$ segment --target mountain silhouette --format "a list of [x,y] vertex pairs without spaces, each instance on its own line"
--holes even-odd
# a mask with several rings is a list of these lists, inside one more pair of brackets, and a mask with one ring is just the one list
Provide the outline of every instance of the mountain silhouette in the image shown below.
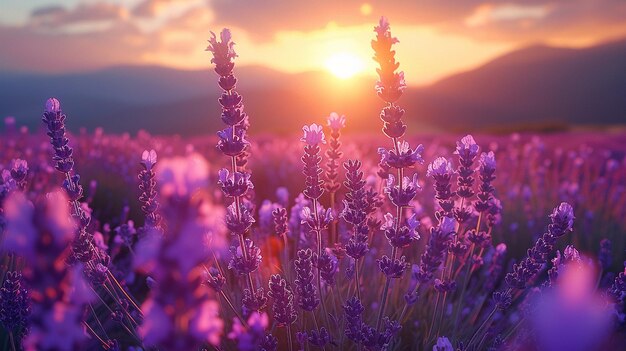
[[[583,125],[591,126],[626,124],[626,40],[580,49],[557,48],[538,45],[511,52],[475,69],[447,77],[429,86],[407,88],[399,103],[405,110],[410,132],[447,130],[454,131],[505,130]],[[0,72],[0,116],[15,116],[20,124],[38,128],[44,100],[52,95],[61,99],[70,129],[103,127],[108,132],[134,132],[141,129],[160,134],[173,133],[184,135],[214,134],[222,125],[219,116],[217,76],[210,69],[190,71],[150,66],[119,66],[96,71],[49,75],[18,72]],[[382,125],[377,116],[384,103],[374,93],[374,77],[364,76],[342,81],[325,72],[283,73],[266,68],[249,66],[237,68],[238,90],[244,97],[245,109],[250,116],[253,132],[291,133],[299,131],[304,123],[324,123],[324,117],[333,111],[348,115],[349,131],[363,132],[377,130]]]

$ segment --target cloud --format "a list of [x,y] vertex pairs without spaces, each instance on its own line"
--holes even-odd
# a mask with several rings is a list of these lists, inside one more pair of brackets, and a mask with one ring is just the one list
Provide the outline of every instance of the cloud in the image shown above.
[[109,66],[128,64],[139,64],[146,50],[154,46],[153,38],[145,36],[133,24],[119,23],[104,31],[66,34],[65,32],[45,32],[29,27],[8,27],[0,26],[0,46],[10,42],[11,50],[0,50],[0,70],[34,71],[45,72],[80,71],[98,69]]
[[388,17],[393,25],[409,25],[428,26],[443,32],[461,34],[467,37],[483,40],[526,42],[551,40],[566,43],[586,38],[591,41],[595,38],[625,35],[626,2],[611,0],[572,0],[564,1],[542,0],[514,0],[503,2],[480,0],[425,0],[369,1],[343,0],[293,1],[271,0],[262,1],[252,0],[210,0],[217,22],[243,28],[257,40],[271,40],[276,33],[282,31],[307,31],[323,28],[332,22],[340,26],[350,26],[374,22],[380,14]]
[[72,9],[67,9],[61,6],[48,6],[34,9],[31,13],[29,24],[31,26],[38,26],[43,27],[56,28],[79,23],[84,23],[121,20],[128,17],[128,12],[126,8],[120,5],[106,2],[98,2],[94,3],[86,3],[80,4]]
[[209,1],[219,23],[231,24],[247,30],[258,38],[266,40],[272,37],[275,32],[286,30],[306,31],[323,28],[331,22],[341,26],[347,26],[374,23],[380,15],[386,15],[394,24],[429,25],[452,21],[460,20],[470,13],[474,8],[483,2],[483,0],[446,1],[434,0],[359,1],[351,0],[340,1],[332,0],[304,1],[293,1],[271,0],[264,1],[248,0],[233,1],[225,0],[214,0]]
[[453,32],[465,31],[467,35],[482,40],[506,40],[519,43],[532,42],[545,42],[558,45],[589,45],[594,43],[623,37],[626,33],[626,24],[623,20],[626,16],[626,2],[609,0],[571,0],[558,2],[544,1],[535,1],[516,4],[511,3],[501,4],[486,4],[478,7],[460,23],[447,23],[441,30]]

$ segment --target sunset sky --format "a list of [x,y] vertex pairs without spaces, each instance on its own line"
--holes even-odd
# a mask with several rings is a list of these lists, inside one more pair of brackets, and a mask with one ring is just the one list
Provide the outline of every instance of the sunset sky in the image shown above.
[[403,43],[396,50],[409,84],[418,85],[427,84],[453,73],[473,68],[514,49],[536,43],[575,47],[588,46],[626,36],[626,0],[560,0],[492,1],[476,0],[326,1],[321,1],[133,0],[1,0],[0,8],[0,71],[68,72],[92,70],[117,65],[159,65],[187,69],[208,68],[210,56],[204,51],[210,30],[218,31],[223,27],[231,27],[239,56],[238,65],[260,65],[287,72],[326,70],[346,79],[354,74],[375,74],[369,43],[373,35],[372,29],[380,15],[387,15],[392,25],[392,32]]

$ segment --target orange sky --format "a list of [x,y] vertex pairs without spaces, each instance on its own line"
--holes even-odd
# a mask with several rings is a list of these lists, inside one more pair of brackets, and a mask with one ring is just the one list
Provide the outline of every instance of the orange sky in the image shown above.
[[376,74],[369,43],[373,36],[372,29],[380,15],[387,15],[392,25],[392,33],[401,40],[396,49],[408,83],[415,85],[427,84],[453,73],[473,68],[513,49],[538,42],[562,46],[586,46],[626,35],[626,2],[607,0],[543,1],[539,0],[496,2],[474,0],[458,1],[340,1],[322,0],[314,2],[285,1],[167,0],[65,0],[53,5],[44,0],[4,0],[0,14],[0,45],[11,49],[0,52],[0,70],[63,72],[96,69],[114,65],[139,64],[155,64],[187,69],[208,68],[210,56],[204,51],[209,30],[219,31],[224,26],[231,27],[239,56],[238,65],[261,65],[287,72],[300,72],[314,70],[330,70],[341,77],[356,74]]

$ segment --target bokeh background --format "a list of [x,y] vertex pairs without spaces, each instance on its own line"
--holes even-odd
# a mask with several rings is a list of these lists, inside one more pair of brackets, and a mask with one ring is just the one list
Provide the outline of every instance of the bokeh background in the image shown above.
[[330,110],[344,113],[352,122],[348,132],[378,130],[377,114],[382,103],[374,96],[375,68],[369,43],[373,36],[372,29],[381,14],[391,19],[393,33],[401,40],[397,54],[409,86],[401,102],[408,112],[410,132],[473,131],[499,132],[533,130],[595,129],[623,131],[626,115],[626,1],[611,0],[440,1],[335,1],[117,0],[1,0],[0,11],[0,117],[14,116],[18,124],[38,128],[43,100],[52,95],[63,100],[70,129],[103,127],[106,132],[132,132],[143,128],[151,133],[193,135],[212,133],[219,127],[216,78],[210,71],[210,56],[205,50],[211,30],[217,32],[224,26],[232,29],[238,54],[237,73],[249,116],[260,123],[252,123],[252,132],[296,133],[305,122],[322,122]]

